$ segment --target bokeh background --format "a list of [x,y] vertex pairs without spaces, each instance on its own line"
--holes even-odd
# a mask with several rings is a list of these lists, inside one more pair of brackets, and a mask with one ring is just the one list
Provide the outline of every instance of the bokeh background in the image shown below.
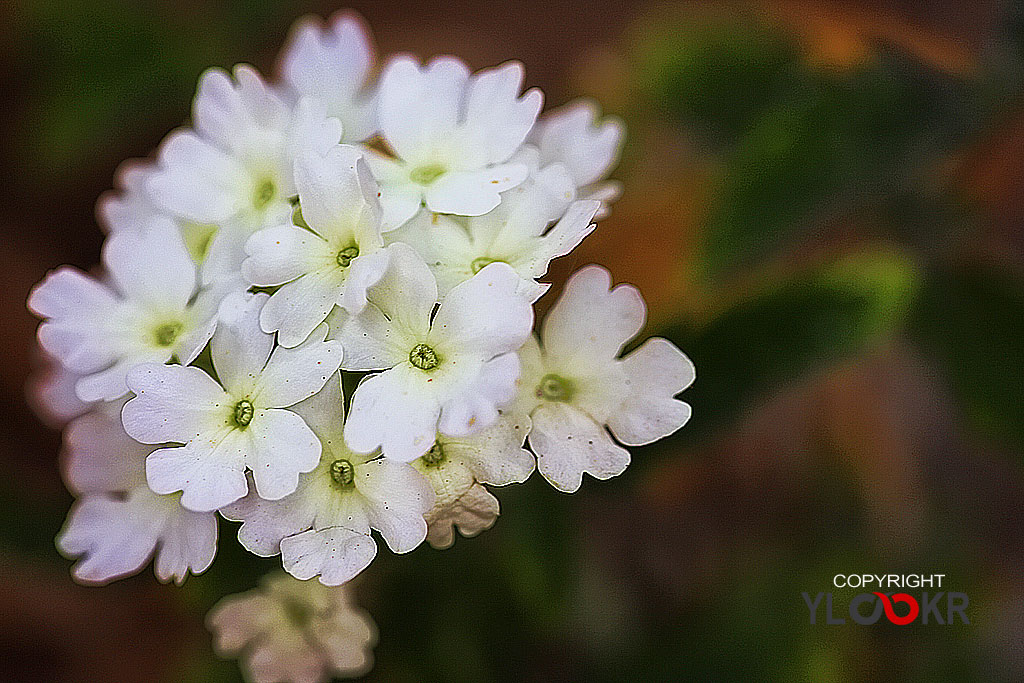
[[[576,496],[559,495],[540,478],[498,493],[503,513],[494,529],[443,552],[424,546],[404,557],[382,552],[357,589],[381,630],[373,681],[1024,681],[1024,244],[1024,9],[997,0],[903,0],[653,3],[632,0],[477,2],[462,0],[350,2],[370,22],[381,52],[455,53],[477,68],[517,57],[552,106],[586,93],[626,120],[629,136],[618,173],[626,192],[593,236],[552,270],[556,284],[586,262],[604,262],[618,280],[639,284],[651,306],[648,333],[665,335],[690,354],[698,369],[692,422],[673,438],[634,452],[634,464],[621,478],[587,482]],[[48,269],[64,262],[88,269],[98,262],[101,237],[92,209],[122,159],[147,155],[169,129],[186,121],[196,79],[205,67],[247,61],[268,72],[292,20],[308,12],[325,16],[345,5],[317,1],[9,0],[0,6],[0,263],[3,283],[0,376],[0,678],[6,681],[238,681],[237,665],[213,656],[202,616],[221,595],[251,587],[277,560],[260,561],[239,550],[226,523],[214,568],[179,589],[158,584],[150,571],[101,589],[76,586],[52,542],[70,502],[58,470],[59,434],[40,423],[25,401],[25,384],[37,362],[25,296]],[[828,591],[834,573],[945,573],[948,588],[970,594],[970,626],[811,626],[800,592]]]

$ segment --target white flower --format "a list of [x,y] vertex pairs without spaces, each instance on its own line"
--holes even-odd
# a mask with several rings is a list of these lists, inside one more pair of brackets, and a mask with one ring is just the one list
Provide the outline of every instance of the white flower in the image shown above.
[[28,306],[37,315],[45,319],[37,331],[41,346],[72,372],[82,376],[76,386],[77,394],[83,401],[114,400],[128,392],[124,377],[133,366],[147,362],[163,363],[174,357],[185,363],[191,362],[202,350],[216,326],[217,293],[212,291],[191,301],[197,290],[196,271],[175,227],[168,219],[154,219],[145,230],[138,232],[119,232],[108,239],[103,250],[103,260],[109,274],[110,284],[104,284],[73,268],[63,267],[51,273],[30,294]]
[[124,231],[142,233],[155,218],[173,221],[189,254],[199,270],[201,283],[206,286],[219,279],[235,276],[240,266],[239,241],[245,233],[228,230],[222,232],[215,223],[199,223],[180,216],[169,216],[151,195],[148,186],[150,179],[160,170],[155,163],[148,160],[134,159],[122,163],[115,175],[117,189],[104,194],[97,203],[97,215],[101,226],[108,232],[113,234]]
[[429,528],[427,539],[436,549],[450,547],[454,540],[453,525],[457,525],[464,536],[472,536],[490,527],[498,516],[498,502],[480,483],[498,486],[524,482],[536,468],[533,454],[522,448],[530,428],[530,419],[522,414],[504,412],[492,426],[472,436],[455,437],[438,434],[435,442],[428,452],[412,463],[428,479],[436,495],[436,502],[426,515]]
[[178,495],[158,495],[147,487],[144,472],[144,459],[154,448],[141,445],[127,436],[120,422],[120,401],[102,406],[72,422],[65,433],[65,481],[78,497],[57,540],[59,549],[69,557],[82,557],[73,569],[74,577],[83,583],[100,584],[136,573],[155,555],[154,569],[159,581],[182,583],[189,573],[198,574],[206,570],[213,561],[217,547],[217,522],[215,514],[189,511],[182,507]]
[[360,18],[347,12],[339,12],[332,16],[325,27],[317,17],[307,17],[296,22],[281,55],[281,73],[286,92],[297,100],[302,97],[315,97],[326,104],[328,115],[342,121],[343,142],[361,142],[372,136],[376,127],[376,93],[368,87],[374,55],[368,32]]
[[377,643],[377,630],[371,618],[354,604],[350,589],[345,586],[329,588],[314,582],[296,580],[282,573],[265,576],[258,589],[225,597],[213,607],[207,617],[208,627],[214,635],[215,650],[223,657],[241,656],[246,679],[254,683],[325,683],[336,676],[355,677],[366,673],[372,667],[372,647]]
[[533,89],[519,97],[524,71],[519,63],[510,63],[472,75],[463,63],[451,57],[438,57],[422,68],[410,57],[397,57],[386,66],[380,85],[379,123],[382,136],[396,156],[392,159],[373,154],[369,160],[381,188],[385,230],[397,228],[414,216],[424,202],[431,212],[481,216],[501,203],[500,192],[516,186],[526,178],[528,170],[524,164],[506,163],[527,136],[542,105],[541,91]]
[[500,206],[485,215],[457,220],[446,216],[422,212],[401,228],[387,234],[389,242],[405,242],[413,247],[429,266],[437,279],[439,294],[443,297],[457,285],[468,280],[489,264],[498,262],[509,264],[523,279],[523,293],[532,301],[540,297],[549,286],[534,281],[545,275],[552,259],[569,254],[596,226],[590,222],[601,203],[594,201],[573,202],[559,222],[549,229],[552,218],[546,198],[549,190],[540,184],[531,182],[505,193]]
[[369,303],[359,315],[349,316],[335,333],[347,352],[342,369],[359,371],[386,370],[363,380],[355,391],[345,429],[346,442],[356,452],[369,453],[380,447],[386,457],[408,462],[427,452],[434,442],[436,432],[459,436],[487,427],[497,419],[497,408],[513,399],[519,370],[516,353],[532,328],[533,312],[528,300],[517,291],[521,280],[507,264],[493,263],[450,292],[433,315],[437,296],[436,282],[423,260],[408,246],[400,243],[389,246],[389,266],[382,279],[368,290]]
[[340,383],[335,377],[316,395],[293,407],[315,431],[324,447],[320,463],[314,471],[302,476],[294,493],[277,501],[268,501],[252,494],[221,511],[226,518],[244,522],[238,533],[240,544],[261,557],[281,553],[284,568],[298,579],[309,579],[317,575],[325,585],[338,585],[348,581],[370,564],[376,553],[376,544],[370,536],[371,528],[379,531],[393,552],[408,553],[423,541],[428,530],[423,515],[434,503],[434,494],[428,482],[409,465],[384,458],[353,453],[345,444],[343,437],[344,412]]
[[278,332],[278,343],[290,347],[303,341],[328,315],[336,304],[356,314],[366,305],[366,289],[380,278],[387,264],[380,227],[380,213],[376,184],[358,149],[344,144],[333,148],[324,158],[310,153],[297,160],[295,171],[302,217],[309,229],[288,224],[263,230],[253,235],[245,246],[249,257],[242,265],[242,273],[250,283],[263,286],[283,285],[270,298],[261,313],[261,325],[265,332]]
[[213,511],[246,495],[248,487],[244,469],[251,468],[258,493],[269,500],[284,497],[295,490],[299,473],[314,469],[320,457],[320,442],[298,414],[285,409],[319,391],[337,369],[343,352],[337,342],[325,342],[326,324],[315,331],[305,343],[292,349],[281,347],[273,349],[273,337],[259,329],[259,310],[267,295],[230,295],[222,304],[218,329],[211,342],[212,360],[220,385],[200,368],[175,365],[142,364],[129,373],[128,385],[137,396],[126,403],[122,416],[126,431],[139,442],[154,444],[173,442],[185,445],[158,449],[148,456],[146,470],[149,486],[158,493],[183,492],[182,505],[196,511]]
[[202,76],[193,109],[194,130],[180,129],[168,135],[158,153],[159,168],[147,181],[147,191],[155,202],[174,215],[202,225],[214,224],[219,228],[209,247],[211,254],[237,269],[244,257],[243,245],[253,230],[288,223],[292,208],[290,200],[296,193],[293,178],[293,161],[307,151],[323,154],[341,139],[341,125],[336,119],[328,118],[322,102],[304,97],[293,107],[269,88],[253,68],[243,65],[234,68],[234,78],[218,68],[209,70]]
[[519,407],[529,412],[533,423],[528,442],[538,458],[538,469],[557,489],[571,493],[580,487],[584,471],[601,480],[620,474],[629,465],[630,453],[612,440],[604,425],[625,445],[642,445],[672,434],[690,418],[691,406],[673,397],[690,385],[696,376],[691,361],[666,339],[652,338],[622,359],[616,358],[624,345],[641,331],[645,318],[645,304],[636,288],[623,284],[611,290],[609,272],[598,266],[588,266],[570,277],[563,294],[543,322],[542,348],[534,337],[521,348],[522,373]]
[[617,117],[606,117],[601,121],[598,106],[590,100],[577,100],[544,114],[537,122],[527,141],[539,148],[541,163],[545,165],[556,163],[564,164],[573,178],[580,197],[602,201],[602,206],[596,217],[599,221],[609,213],[609,205],[622,193],[619,182],[604,180],[618,161],[624,134],[624,126]]

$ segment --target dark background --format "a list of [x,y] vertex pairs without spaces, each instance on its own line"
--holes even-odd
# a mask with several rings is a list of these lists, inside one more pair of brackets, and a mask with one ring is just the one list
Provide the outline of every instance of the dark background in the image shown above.
[[[443,552],[424,546],[404,557],[382,552],[357,589],[382,632],[371,681],[719,680],[901,681],[1024,680],[1024,477],[1024,13],[1016,3],[979,0],[651,4],[630,1],[477,3],[380,0],[350,3],[370,22],[381,52],[456,53],[477,69],[515,57],[526,64],[528,85],[544,88],[549,106],[588,94],[625,119],[630,133],[619,172],[626,193],[592,237],[552,270],[556,284],[586,262],[599,262],[644,291],[650,306],[649,334],[665,334],[693,357],[699,381],[687,394],[695,417],[676,437],[635,452],[628,473],[607,483],[588,480],[574,497],[557,493],[540,479],[498,493],[503,513],[494,529]],[[250,587],[279,561],[258,561],[240,550],[227,523],[215,567],[178,589],[158,584],[149,570],[103,589],[76,586],[52,542],[71,500],[58,478],[59,433],[41,425],[25,402],[25,384],[35,363],[34,321],[23,305],[30,287],[61,262],[92,268],[102,240],[92,209],[122,159],[147,155],[169,129],[186,121],[196,80],[206,66],[251,62],[267,73],[293,19],[308,12],[325,16],[345,6],[319,2],[12,0],[0,6],[0,260],[2,264],[0,554],[0,677],[12,681],[234,681],[238,666],[213,657],[202,616],[221,595]],[[829,591],[833,574],[861,572],[947,574],[945,586],[970,595],[970,626],[810,625],[801,592]],[[834,589],[842,606],[856,591]]]

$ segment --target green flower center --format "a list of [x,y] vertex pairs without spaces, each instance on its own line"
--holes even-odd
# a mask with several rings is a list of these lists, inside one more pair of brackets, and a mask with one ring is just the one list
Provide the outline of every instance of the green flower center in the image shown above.
[[249,400],[243,399],[236,404],[232,416],[236,426],[243,428],[247,427],[252,421],[254,414],[254,406]]
[[435,350],[426,344],[420,343],[415,346],[411,351],[409,355],[409,359],[413,366],[425,371],[430,371],[436,368],[440,364],[440,360]]
[[428,185],[435,181],[437,178],[446,172],[445,168],[439,164],[434,163],[421,166],[414,168],[410,173],[410,179],[417,184]]
[[354,467],[350,461],[346,459],[337,459],[330,464],[330,475],[333,481],[341,487],[346,488],[353,484],[355,474]]
[[357,246],[350,246],[339,251],[336,258],[338,264],[341,268],[345,268],[349,267],[353,259],[355,259],[359,254],[359,250]]
[[285,599],[282,604],[282,608],[290,622],[300,629],[307,627],[313,618],[314,611],[311,605],[303,601],[295,599]]
[[253,203],[256,209],[263,209],[272,201],[276,194],[276,186],[272,179],[265,179],[257,183],[253,196]]
[[574,389],[572,382],[569,380],[554,374],[547,374],[541,380],[537,387],[536,392],[537,397],[552,401],[557,401],[564,402],[571,399]]
[[439,442],[435,442],[432,446],[422,457],[425,464],[431,466],[440,464],[445,458],[445,454],[442,446]]
[[153,333],[154,340],[159,347],[167,347],[172,346],[185,326],[180,322],[170,322],[158,326]]
[[475,274],[492,263],[503,262],[502,260],[488,257],[478,257],[472,261],[471,266],[472,272]]

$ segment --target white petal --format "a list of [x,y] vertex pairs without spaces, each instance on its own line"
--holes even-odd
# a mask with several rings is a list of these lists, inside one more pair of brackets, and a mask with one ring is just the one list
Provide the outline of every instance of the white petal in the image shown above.
[[461,461],[471,470],[476,480],[481,483],[499,486],[526,481],[536,468],[535,456],[522,447],[531,428],[531,419],[524,414],[507,411],[492,426],[474,435],[460,438],[446,437],[443,445],[446,456]]
[[32,290],[28,300],[28,307],[35,315],[48,319],[39,327],[38,338],[43,348],[70,370],[81,374],[95,372],[111,364],[121,352],[121,347],[112,341],[107,322],[121,318],[119,300],[109,288],[77,270],[69,267],[63,267],[48,274],[46,278]]
[[[549,261],[555,258],[567,255],[577,247],[597,226],[591,222],[601,206],[599,201],[577,201],[570,205],[565,214],[542,239],[544,247],[543,252],[543,258]],[[547,263],[535,265],[535,276],[539,277],[547,271]]]
[[336,609],[328,622],[315,622],[311,627],[337,675],[348,677],[356,677],[367,673],[373,665],[373,658],[370,650],[377,640],[377,630],[371,618],[360,610],[351,607],[347,609]]
[[601,201],[601,207],[595,215],[594,220],[600,221],[609,216],[611,212],[610,204],[619,198],[623,191],[622,183],[615,181],[606,181],[582,187],[579,194],[581,199]]
[[249,238],[244,247],[248,256],[241,266],[243,276],[250,283],[262,286],[274,286],[283,284],[326,265],[334,258],[326,242],[319,236],[297,226],[288,225],[273,227],[258,231]]
[[221,223],[239,211],[250,180],[243,166],[228,154],[205,141],[192,131],[181,129],[171,133],[163,142],[158,153],[160,168],[147,180],[146,189],[160,206],[176,215],[201,223]]
[[410,465],[379,457],[360,466],[356,485],[360,493],[372,502],[370,509],[370,525],[381,533],[391,550],[396,553],[410,552],[426,538],[427,526],[423,516],[434,504],[434,492],[429,482]]
[[536,335],[531,334],[518,352],[520,363],[520,376],[517,382],[517,395],[513,410],[519,413],[531,414],[534,409],[544,401],[537,393],[537,385],[547,371],[544,365],[540,348]]
[[156,546],[162,520],[141,516],[144,511],[127,499],[115,499],[105,495],[90,495],[78,500],[72,508],[65,525],[57,539],[58,549],[68,557],[83,556],[73,570],[74,577],[82,583],[101,584],[136,573],[148,562]]
[[325,103],[317,97],[303,97],[296,104],[287,134],[287,140],[282,161],[282,199],[295,194],[294,179],[292,173],[294,160],[308,152],[325,154],[342,140],[342,124],[338,119],[328,117]]
[[77,395],[74,387],[80,377],[63,367],[59,362],[47,356],[44,366],[29,377],[26,389],[26,397],[34,412],[49,426],[56,429],[61,427],[69,421],[81,415],[90,409],[91,403],[83,401]]
[[199,513],[190,511],[184,508],[172,497],[161,497],[148,491],[144,492],[153,499],[153,503],[171,508],[162,531],[153,570],[160,581],[167,582],[173,579],[180,586],[190,573],[197,575],[205,571],[213,562],[217,548],[217,519],[215,513]]
[[282,126],[286,123],[287,111],[285,106],[264,83],[259,75],[253,68],[246,65],[239,65],[234,68],[233,77],[220,68],[211,68],[202,74],[193,107],[193,116],[196,127],[202,136],[224,149],[239,151],[237,147],[241,133],[258,128],[273,128]]
[[477,432],[493,424],[498,418],[498,408],[511,402],[516,397],[516,381],[520,372],[518,355],[514,353],[506,353],[483,364],[477,376],[469,386],[457,394],[451,397],[443,404],[438,429],[443,434],[454,436],[463,436]]
[[65,430],[63,455],[65,482],[75,495],[127,491],[145,484],[144,460],[153,447],[141,445],[126,434],[121,423],[119,411],[104,407],[92,411],[72,421]]
[[453,130],[458,122],[466,84],[469,78],[469,69],[460,61],[451,57],[438,57],[422,68],[410,57],[400,56],[392,59],[385,67],[380,82],[379,122],[382,133],[399,157],[408,160],[416,160],[439,134]]
[[299,416],[290,411],[281,409],[257,411],[246,432],[252,447],[247,463],[251,469],[258,494],[268,500],[277,500],[294,492],[298,484],[298,474],[315,470],[320,458],[321,444],[312,431]]
[[427,516],[429,527],[427,539],[431,546],[437,549],[446,549],[454,544],[454,530],[456,526],[464,537],[472,537],[494,525],[499,513],[499,504],[497,499],[480,484],[474,484],[458,499],[447,505],[430,511]]
[[321,440],[329,445],[335,444],[343,446],[343,427],[345,420],[345,409],[341,383],[340,374],[336,374],[329,378],[320,391],[306,399],[292,406],[290,410],[298,414]]
[[622,473],[630,462],[630,455],[628,451],[614,443],[603,427],[595,423],[588,415],[565,403],[546,403],[532,413],[533,426],[529,436],[530,446],[537,455],[537,470],[558,490],[571,493],[579,489],[584,471],[599,479],[607,479]]
[[345,441],[355,452],[370,453],[380,447],[385,456],[404,462],[410,462],[425,453],[434,443],[440,407],[433,393],[425,390],[422,373],[408,366],[399,366],[385,372],[368,377],[357,388],[352,398],[349,416],[345,426]]
[[261,407],[281,408],[290,406],[320,391],[327,379],[337,371],[342,361],[342,344],[337,341],[324,341],[329,327],[324,323],[316,329],[305,342],[293,348],[276,347],[259,378],[252,400]]
[[269,359],[274,345],[274,337],[262,330],[259,320],[262,307],[269,297],[265,294],[252,295],[236,292],[227,296],[221,304],[217,330],[211,340],[211,352],[213,364],[222,385],[235,395],[245,395],[252,389],[257,378]]
[[137,395],[127,402],[122,412],[122,418],[125,429],[132,438],[143,443],[185,442],[198,436],[206,430],[224,425],[229,414],[228,397],[218,384],[199,368],[174,365],[144,364],[133,369],[127,376],[128,387]]
[[390,252],[381,250],[356,258],[351,262],[339,305],[346,309],[350,314],[359,314],[367,304],[367,289],[380,281],[388,267]]
[[[448,216],[425,211],[420,213],[400,228],[387,234],[389,243],[399,242],[407,244],[413,248],[427,264],[437,279],[438,293],[443,297],[455,286],[473,277],[472,263],[480,254],[481,249],[470,236],[465,227]],[[484,217],[472,220],[484,220]]]
[[316,154],[305,154],[295,163],[295,180],[299,195],[304,220],[314,231],[328,239],[337,238],[355,241],[361,252],[368,252],[383,245],[380,231],[381,213],[377,184],[364,160],[361,149],[346,145],[336,145],[323,157]]
[[280,543],[282,539],[309,529],[312,525],[315,513],[304,496],[297,493],[275,501],[269,501],[262,498],[253,489],[245,497],[221,509],[220,514],[228,520],[244,522],[238,530],[238,539],[241,545],[251,552],[262,557],[269,557],[280,553]]
[[237,654],[252,640],[261,636],[275,626],[274,622],[277,618],[275,599],[263,591],[252,590],[244,593],[229,595],[219,600],[209,612],[206,621],[214,636],[213,645],[219,655],[227,657]]
[[646,307],[638,291],[630,285],[619,285],[610,291],[611,279],[607,270],[599,266],[588,266],[576,272],[567,283],[561,297],[548,314],[543,324],[542,338],[545,354],[564,359],[582,359],[589,363],[615,358],[624,344],[639,333],[645,323]]
[[232,220],[221,224],[211,237],[201,269],[203,286],[207,286],[223,278],[231,278],[236,277],[242,281],[240,270],[246,257],[244,249],[246,242],[252,234],[250,227]]
[[178,312],[184,310],[196,287],[196,268],[182,241],[178,227],[169,218],[155,218],[140,232],[122,231],[110,237],[104,246],[103,261],[120,290],[131,300],[139,302],[147,309],[158,312]]
[[260,317],[261,328],[267,333],[278,332],[278,343],[285,347],[294,347],[304,342],[323,321],[340,301],[345,285],[345,272],[334,266],[328,267],[305,274],[297,279],[284,285],[273,294],[263,307]]
[[170,353],[165,350],[154,350],[130,354],[118,361],[108,368],[99,372],[84,376],[79,380],[76,386],[76,392],[81,399],[88,402],[101,401],[113,401],[126,395],[129,391],[126,381],[126,376],[130,370],[143,364],[154,363],[161,364],[170,359]]
[[347,582],[369,566],[376,554],[376,544],[370,536],[340,527],[332,527],[318,531],[310,530],[281,540],[282,559],[285,570],[298,579],[307,580],[319,575],[321,584],[332,586],[340,585]]
[[456,349],[476,354],[485,359],[520,348],[533,327],[533,310],[530,302],[519,293],[521,279],[511,267],[504,263],[491,263],[469,280],[455,287],[443,300],[432,324],[430,337],[439,347]]
[[246,455],[251,446],[243,431],[235,429],[201,441],[192,441],[182,447],[157,449],[146,460],[147,485],[156,493],[167,494],[183,491],[181,503],[185,508],[198,512],[210,512],[225,506],[246,495],[249,486],[244,473]]
[[667,436],[683,426],[690,417],[691,409],[689,405],[673,397],[691,385],[695,378],[695,369],[691,361],[669,341],[659,338],[651,338],[620,362],[626,377],[625,398],[620,409],[612,413],[608,421],[608,426],[619,441],[627,445],[643,445]]
[[521,164],[505,164],[474,171],[453,171],[444,174],[428,187],[425,193],[426,206],[433,212],[472,216],[480,216],[492,210],[502,202],[500,193],[521,184],[528,177],[528,168]]
[[394,327],[391,321],[377,306],[367,306],[360,314],[346,317],[340,327],[331,327],[334,338],[340,341],[345,349],[342,368],[351,371],[383,370],[407,361],[409,353],[417,342],[414,337],[401,328]]
[[413,218],[421,208],[424,200],[422,188],[417,185],[411,183],[399,185],[382,185],[379,191],[381,193],[379,199],[382,210],[382,231],[386,232],[399,228]]
[[330,113],[342,120],[346,140],[361,140],[371,135],[373,123],[371,113],[358,96],[367,80],[373,60],[373,51],[367,31],[357,17],[341,13],[331,19],[328,26],[322,26],[316,18],[300,19],[294,26],[281,56],[281,72],[284,82],[301,95],[316,96],[329,104]]
[[484,70],[473,75],[468,86],[466,106],[465,125],[480,143],[486,145],[488,163],[500,163],[509,158],[520,146],[532,128],[543,103],[543,94],[535,88],[519,98],[523,77],[523,66],[517,62],[509,62],[500,66]]
[[616,117],[607,117],[598,124],[599,111],[595,103],[588,100],[578,100],[546,113],[538,122],[530,138],[540,149],[542,162],[546,164],[561,162],[569,169],[578,187],[588,185],[604,178],[617,161],[624,133],[622,122]]
[[188,310],[189,322],[176,343],[176,356],[182,364],[188,364],[194,361],[204,349],[217,328],[219,307],[225,297],[232,292],[238,291],[245,286],[240,277],[232,278],[223,277],[219,279],[200,291]]

